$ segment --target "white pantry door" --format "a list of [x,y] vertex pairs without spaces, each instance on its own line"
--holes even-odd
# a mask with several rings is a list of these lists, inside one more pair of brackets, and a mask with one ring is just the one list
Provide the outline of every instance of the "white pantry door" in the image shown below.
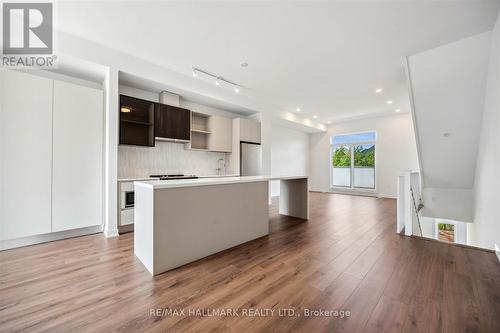
[[54,81],[53,152],[53,198],[52,205],[53,209],[52,232],[81,228],[103,224],[103,119],[103,95],[101,90],[60,81]]
[[52,80],[16,71],[2,70],[1,76],[0,121],[0,239],[5,240],[47,233],[51,233],[51,175],[52,153]]

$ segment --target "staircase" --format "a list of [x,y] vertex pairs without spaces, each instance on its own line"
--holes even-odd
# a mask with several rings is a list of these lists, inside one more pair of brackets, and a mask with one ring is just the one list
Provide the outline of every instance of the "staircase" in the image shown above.
[[435,240],[439,240],[438,224],[442,223],[451,224],[455,226],[454,238],[453,243],[460,244],[467,244],[467,227],[468,223],[462,221],[446,218],[431,216],[426,213],[434,211],[426,206],[425,198],[421,194],[421,173],[409,171],[398,177],[397,214],[397,228],[396,232],[408,236],[415,236]]
[[431,232],[427,225],[427,220],[441,219],[464,223],[473,223],[473,189],[475,176],[476,158],[478,150],[481,125],[481,113],[483,109],[490,43],[490,35],[480,34],[406,57],[403,62],[405,68],[411,109],[419,161],[419,172],[410,172],[399,178],[402,186],[400,191],[405,192],[404,197],[399,198],[401,205],[413,205],[402,220],[408,224],[410,220],[414,220],[410,229],[405,224],[405,234],[425,235]]

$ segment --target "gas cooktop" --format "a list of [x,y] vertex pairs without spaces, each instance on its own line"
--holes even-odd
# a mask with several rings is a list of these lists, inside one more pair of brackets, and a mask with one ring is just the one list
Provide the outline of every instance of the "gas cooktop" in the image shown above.
[[191,175],[175,174],[166,174],[162,175],[150,175],[151,178],[160,178],[160,180],[166,180],[185,179],[195,179],[199,178],[195,175]]

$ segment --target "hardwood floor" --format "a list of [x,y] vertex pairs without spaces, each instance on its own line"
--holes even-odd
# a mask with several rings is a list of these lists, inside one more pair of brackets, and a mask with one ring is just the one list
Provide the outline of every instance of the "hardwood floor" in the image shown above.
[[[99,234],[0,252],[0,331],[59,332],[135,332],[139,331],[162,332],[218,331],[241,332],[386,332],[393,331],[416,332],[500,332],[500,267],[493,253],[395,235],[395,200],[330,194],[310,193],[311,219],[306,222],[278,215],[276,201],[272,207],[270,235],[152,278],[133,253],[133,233],[110,239]],[[212,309],[238,309],[238,316],[192,316],[187,309],[202,309],[207,314]],[[349,317],[305,316],[305,309],[349,310]],[[185,316],[165,313],[151,314],[151,309],[185,310]],[[259,310],[260,316],[246,316],[250,309]],[[273,315],[264,316],[265,309],[274,310]],[[282,316],[284,309],[292,309],[289,316]]]

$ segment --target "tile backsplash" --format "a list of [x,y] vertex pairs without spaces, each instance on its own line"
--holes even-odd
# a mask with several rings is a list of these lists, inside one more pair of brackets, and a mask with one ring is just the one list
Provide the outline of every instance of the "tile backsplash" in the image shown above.
[[223,166],[223,162],[218,159],[223,159],[225,163],[225,173],[229,174],[233,173],[230,167],[230,153],[207,152],[203,151],[187,150],[184,148],[184,144],[161,141],[156,141],[155,147],[119,146],[118,151],[118,178],[138,178],[147,177],[153,174],[194,174],[199,176],[214,175],[218,175],[217,168]]

